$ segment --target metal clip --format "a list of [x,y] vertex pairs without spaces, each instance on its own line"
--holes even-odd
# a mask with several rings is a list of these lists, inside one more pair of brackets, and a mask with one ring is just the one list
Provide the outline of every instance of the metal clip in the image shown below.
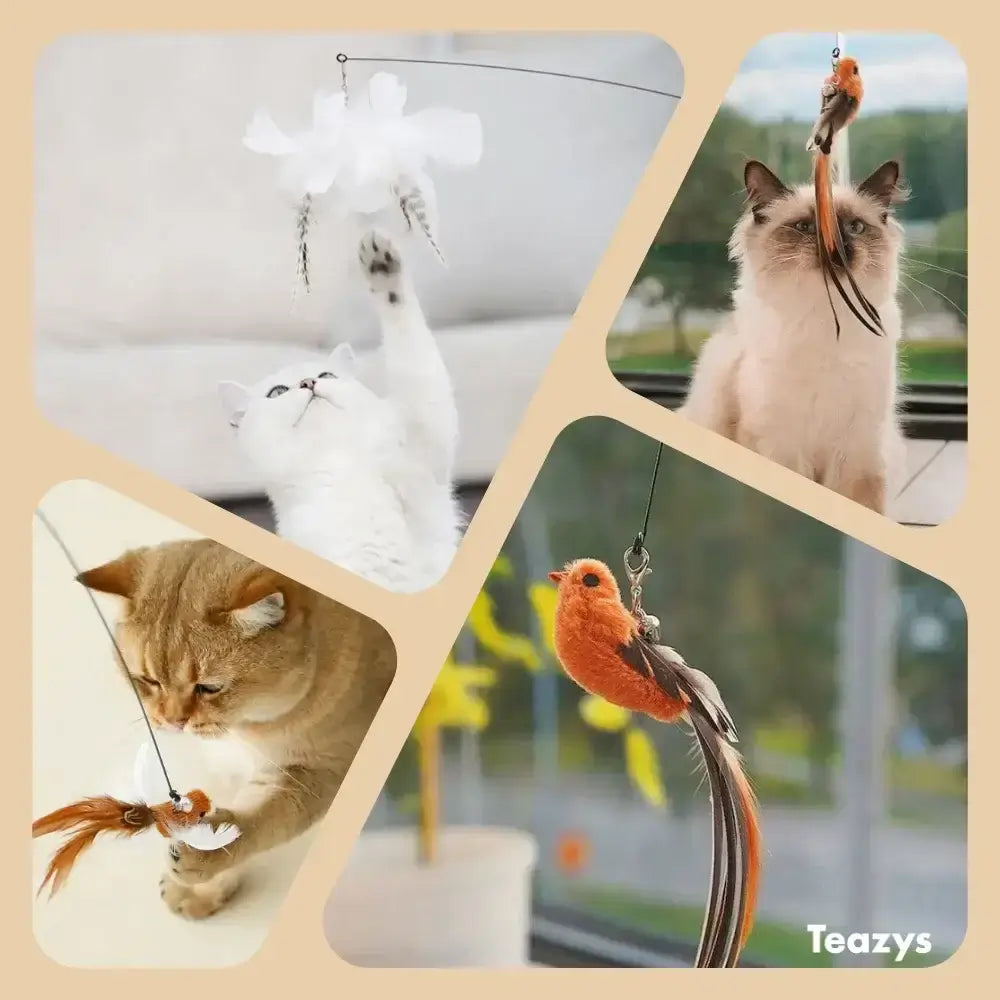
[[[660,622],[656,617],[646,613],[642,607],[642,580],[651,573],[649,552],[642,546],[637,553],[633,545],[624,552],[625,571],[630,585],[631,601],[631,613],[637,619],[640,635],[652,642],[658,642],[660,637]],[[632,560],[638,557],[638,565],[633,567]]]
[[337,54],[336,60],[340,67],[341,75],[341,87],[344,97],[345,107],[348,101],[348,86],[346,66],[348,59],[347,54],[342,52]]

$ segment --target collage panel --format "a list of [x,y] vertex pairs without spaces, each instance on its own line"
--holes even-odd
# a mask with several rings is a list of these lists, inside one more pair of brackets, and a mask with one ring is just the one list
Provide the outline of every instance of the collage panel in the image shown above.
[[35,77],[35,380],[37,404],[48,421],[390,590],[414,592],[436,583],[445,573],[477,500],[491,478],[680,100],[684,77],[678,57],[663,39],[635,33],[456,33],[429,34],[93,34],[62,37],[42,52]]
[[74,479],[48,491],[35,513],[33,530],[32,813],[33,924],[36,941],[45,955],[65,966],[96,968],[220,967],[244,963],[263,943],[297,873],[318,822],[325,816],[391,684],[397,664],[394,643],[379,623],[97,483]]
[[967,916],[968,647],[965,606],[951,587],[614,420],[593,416],[573,423],[556,439],[327,903],[323,926],[333,951],[363,967],[709,967],[927,967],[944,962],[963,945]]
[[967,471],[967,95],[965,62],[951,43],[931,34],[847,32],[840,34],[778,34],[763,39],[747,53],[667,213],[610,331],[606,350],[612,370],[625,386],[904,525],[929,526],[949,521],[963,502]]

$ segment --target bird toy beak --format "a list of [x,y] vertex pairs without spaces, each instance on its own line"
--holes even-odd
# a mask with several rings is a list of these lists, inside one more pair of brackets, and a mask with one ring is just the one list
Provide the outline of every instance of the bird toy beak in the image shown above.
[[563,580],[565,576],[565,571],[552,571],[548,573],[548,578],[557,584]]

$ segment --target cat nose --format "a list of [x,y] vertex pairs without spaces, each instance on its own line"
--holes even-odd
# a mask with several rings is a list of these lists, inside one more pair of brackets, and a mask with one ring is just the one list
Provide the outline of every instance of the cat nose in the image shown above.
[[300,387],[305,389],[312,390],[316,383],[316,379],[312,378],[305,378],[300,383]]

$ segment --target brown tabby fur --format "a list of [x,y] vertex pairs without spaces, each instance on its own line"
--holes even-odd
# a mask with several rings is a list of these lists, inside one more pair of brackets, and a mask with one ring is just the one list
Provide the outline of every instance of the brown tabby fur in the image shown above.
[[392,640],[377,623],[211,540],[183,540],[127,552],[114,561],[82,573],[79,580],[91,589],[123,598],[123,610],[115,632],[152,723],[210,738],[230,735],[248,743],[267,762],[231,803],[218,803],[209,819],[237,823],[243,835],[224,850],[205,852],[172,842],[168,870],[161,882],[161,894],[170,909],[192,919],[214,914],[237,890],[242,863],[303,833],[326,813],[386,693],[396,666]]

